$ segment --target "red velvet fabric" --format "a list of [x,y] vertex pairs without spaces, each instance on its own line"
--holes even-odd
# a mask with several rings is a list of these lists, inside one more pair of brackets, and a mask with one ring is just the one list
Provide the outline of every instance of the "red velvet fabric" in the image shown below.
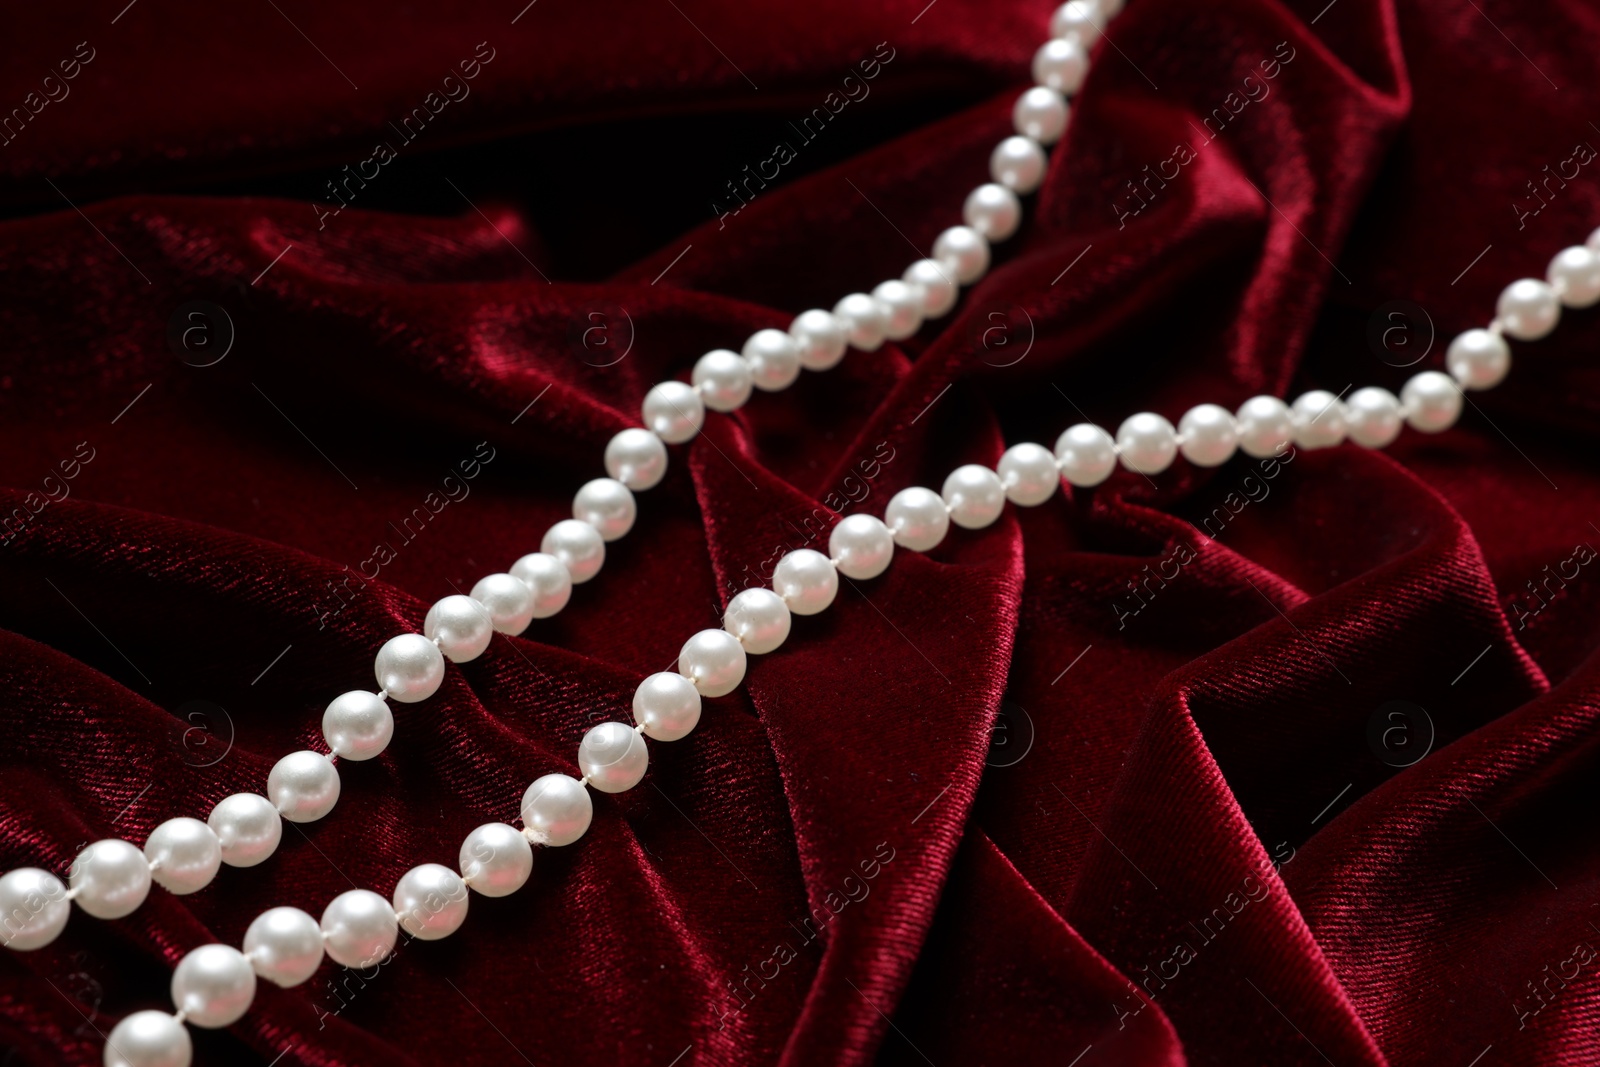
[[[847,585],[679,743],[655,745],[643,786],[597,802],[593,830],[575,847],[539,850],[532,882],[510,899],[473,898],[464,930],[358,975],[328,965],[302,988],[266,986],[236,1026],[194,1035],[200,1064],[565,1063],[1561,1064],[1600,1061],[1594,720],[1600,713],[1600,473],[1594,467],[1600,313],[1581,311],[1544,342],[1516,346],[1514,374],[1441,436],[1143,477],[1123,473]],[[669,4],[207,5],[28,5],[8,14],[0,107],[26,109],[0,148],[0,490],[0,865],[66,869],[77,849],[262,786],[276,757],[318,743],[321,708],[370,678],[373,651],[443,596],[532,550],[655,380],[685,375],[697,354],[897,273],[958,215],[1046,32],[1048,3]],[[0,1041],[11,1064],[100,1063],[102,1036],[127,1011],[166,1005],[170,968],[196,944],[234,942],[266,906],[321,907],[352,884],[387,892],[412,864],[446,862],[474,824],[511,819],[534,776],[568,770],[586,728],[627,714],[630,691],[788,548],[823,544],[836,511],[880,511],[892,493],[1080,421],[1307,388],[1399,383],[1490,313],[1497,290],[1583,238],[1598,218],[1594,6],[1429,0],[1132,0],[1097,60],[1022,230],[948,320],[709,424],[640,503],[639,523],[565,612],[455,668],[436,698],[396,708],[396,741],[377,761],[342,765],[343,799],[327,820],[287,830],[275,858],[109,923],[77,913],[52,947],[0,957]],[[221,363],[174,355],[168,326],[195,300],[226,308],[237,337]]]

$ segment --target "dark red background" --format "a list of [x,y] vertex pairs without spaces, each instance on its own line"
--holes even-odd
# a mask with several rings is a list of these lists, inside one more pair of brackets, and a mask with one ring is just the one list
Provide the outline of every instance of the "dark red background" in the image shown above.
[[[1588,565],[1535,614],[1525,587],[1599,539],[1597,312],[1576,312],[1545,342],[1517,346],[1513,376],[1440,437],[1297,456],[1268,482],[1254,461],[1112,481],[900,560],[808,620],[683,742],[656,746],[642,787],[598,802],[593,831],[574,848],[540,851],[529,887],[504,901],[474,898],[466,928],[445,942],[409,944],[364,983],[331,966],[294,991],[262,985],[252,1012],[226,1032],[195,1031],[198,1063],[612,1063],[1543,1064],[1600,1062],[1598,965],[1556,980],[1578,947],[1600,945],[1594,722],[1600,710],[1600,572]],[[110,3],[8,11],[0,106],[9,111],[83,40],[96,58],[0,155],[0,502],[9,513],[85,441],[95,457],[0,553],[0,866],[66,867],[78,847],[260,788],[279,754],[319,742],[320,709],[341,690],[369,685],[373,650],[435,600],[532,550],[654,380],[686,373],[697,354],[894,275],[959,215],[1044,34],[1050,4],[665,2],[496,4]],[[1538,205],[1526,185],[1600,138],[1600,10],[1583,3],[1132,0],[1101,53],[1023,230],[951,318],[707,425],[567,612],[451,671],[438,697],[398,708],[396,743],[373,763],[343,765],[344,800],[266,863],[109,923],[76,914],[51,948],[0,957],[0,1039],[10,1064],[99,1063],[103,1034],[127,1011],[164,1005],[171,966],[198,943],[233,942],[266,906],[321,907],[352,883],[385,892],[415,862],[449,862],[472,825],[512,817],[531,778],[572,767],[576,744],[779,552],[807,542],[825,500],[879,513],[893,492],[1080,421],[1307,388],[1399,383],[1490,312],[1497,291],[1600,223],[1594,164]],[[354,203],[319,232],[311,201],[485,40],[496,57]],[[710,205],[884,41],[895,57],[771,188],[720,227]],[[1124,229],[1125,183],[1168,157],[1284,41],[1295,57]],[[327,584],[354,570],[481,440],[495,451],[479,477],[337,613]],[[234,350],[216,367],[187,366],[167,346],[168,321],[192,299],[222,305],[238,329]],[[1368,745],[1368,723],[1394,699],[1426,708],[1438,736],[1420,764],[1395,771]],[[1186,545],[1196,558],[1119,628],[1130,585]],[[1231,493],[1235,518],[1195,530]]]

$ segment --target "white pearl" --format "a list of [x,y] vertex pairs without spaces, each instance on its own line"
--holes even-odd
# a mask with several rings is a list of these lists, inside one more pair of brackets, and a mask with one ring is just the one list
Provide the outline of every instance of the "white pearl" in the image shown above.
[[[545,534],[541,541],[540,551],[559,560],[565,568],[571,584],[581,584],[590,580],[600,571],[605,559],[605,542],[598,530],[586,522],[574,518],[555,523]],[[529,581],[513,567],[512,573]]]
[[980,465],[968,464],[957,468],[946,478],[942,488],[942,497],[949,509],[951,521],[967,529],[980,529],[992,524],[1000,515],[1005,502],[1005,492],[998,476],[992,471]]
[[1020,195],[1027,195],[1037,190],[1044,178],[1047,162],[1045,155],[1039,144],[1028,137],[1012,136],[1001,141],[993,151],[990,161],[990,172],[994,180],[1010,188]]
[[885,521],[897,545],[912,551],[926,552],[940,544],[948,532],[950,517],[943,498],[929,489],[921,487],[911,487],[894,494],[885,510]]
[[911,284],[901,280],[888,280],[877,285],[871,294],[888,312],[884,337],[890,340],[902,340],[916,334],[923,321],[922,301],[924,296]]
[[172,1015],[156,1010],[143,1010],[128,1015],[113,1028],[108,1038],[103,1058],[104,1067],[190,1067],[192,1060],[192,1041],[185,1026]]
[[902,276],[902,280],[920,289],[924,319],[929,320],[936,319],[948,313],[954,305],[959,295],[959,287],[952,273],[934,259],[921,259],[910,265]]
[[1346,418],[1343,405],[1336,395],[1323,390],[1311,390],[1296,398],[1291,408],[1294,425],[1294,440],[1299,447],[1310,449],[1333,447],[1343,442],[1346,431]]
[[1471,329],[1457,336],[1449,345],[1446,355],[1446,365],[1452,375],[1464,389],[1487,389],[1498,385],[1509,371],[1511,356],[1510,347],[1501,336],[1486,329]]
[[335,962],[349,968],[371,967],[385,958],[392,952],[398,936],[398,919],[391,904],[377,893],[363,889],[352,889],[334,898],[323,911],[320,921],[326,955]]
[[1184,456],[1191,464],[1201,467],[1214,467],[1229,461],[1237,448],[1237,431],[1233,415],[1222,407],[1212,404],[1201,404],[1190,409],[1180,420],[1177,431],[1182,439],[1180,447]]
[[563,774],[547,774],[535,780],[524,794],[521,811],[525,827],[534,840],[549,846],[565,846],[577,841],[588,829],[592,820],[592,800],[587,790],[578,780]]
[[810,549],[798,549],[785,554],[773,570],[772,588],[784,601],[792,613],[799,615],[814,615],[824,610],[833,602],[838,590],[838,575],[831,561],[820,553]]
[[978,231],[966,226],[954,226],[943,231],[936,240],[933,248],[932,257],[956,277],[957,281],[964,285],[974,283],[984,275],[990,265],[990,251],[988,242]]
[[675,672],[659,672],[646,677],[636,689],[632,703],[635,722],[642,726],[646,735],[658,741],[675,741],[689,734],[699,722],[702,705],[700,693],[689,679]]
[[155,828],[147,839],[143,852],[151,868],[154,881],[175,895],[186,895],[202,889],[213,880],[221,865],[221,844],[215,832],[205,823],[190,817],[177,817],[163,822]]
[[1070,107],[1060,92],[1043,86],[1036,86],[1019,95],[1013,110],[1013,124],[1018,134],[1043,145],[1054,144],[1063,135],[1070,113]]
[[[423,631],[426,638],[437,645],[440,651],[453,662],[462,663],[477,659],[487,647],[494,634],[493,622],[484,606],[466,595],[453,594],[443,598],[431,606],[425,617]],[[406,700],[391,690],[391,696]]]
[[1537,340],[1549,334],[1559,322],[1561,305],[1552,286],[1542,280],[1522,279],[1512,283],[1503,290],[1496,304],[1496,314],[1505,334],[1520,340]]
[[495,631],[512,635],[522,634],[534,617],[535,597],[533,590],[522,580],[509,573],[498,573],[485,576],[474,585],[469,595],[485,609]]
[[791,611],[780,596],[766,588],[750,588],[739,593],[730,600],[723,619],[723,628],[738,639],[748,654],[767,654],[781,646],[791,632]]
[[1078,487],[1093,487],[1105,481],[1115,469],[1117,459],[1114,441],[1104,429],[1093,424],[1081,423],[1071,427],[1060,435],[1055,444],[1055,454],[1062,473],[1069,483]]
[[646,744],[637,731],[619,722],[606,722],[588,730],[579,746],[578,765],[594,788],[607,793],[625,792],[637,785],[647,770],[648,754]]
[[437,863],[425,863],[412,868],[400,878],[392,894],[392,907],[402,928],[413,937],[427,941],[442,939],[458,930],[467,917],[470,895],[464,881],[455,871]]
[[1036,506],[1048,500],[1059,487],[1061,475],[1053,453],[1036,443],[1020,443],[1009,448],[1002,456],[995,470],[1005,490],[1007,498],[1019,506]]
[[17,868],[0,877],[0,944],[14,951],[31,951],[49,944],[58,937],[71,914],[66,888],[55,875],[38,868]]
[[1100,16],[1094,3],[1083,0],[1068,0],[1053,13],[1050,24],[1051,37],[1075,41],[1086,49],[1092,46],[1098,39],[1101,33],[1099,26]]
[[867,580],[877,577],[889,566],[893,556],[894,540],[888,528],[882,521],[871,515],[857,514],[840,519],[830,534],[829,553],[839,572],[852,579]]
[[239,1019],[248,1009],[255,995],[256,975],[249,961],[242,953],[228,945],[208,944],[196,948],[187,953],[174,970],[170,988],[172,1001],[191,1025],[211,1029],[227,1027]]
[[750,369],[752,384],[757,388],[767,392],[781,391],[792,385],[800,373],[799,343],[786,331],[770,328],[757,331],[745,343],[741,352]]
[[728,349],[716,349],[703,354],[696,363],[691,376],[694,388],[698,391],[706,407],[719,412],[728,413],[739,409],[749,400],[753,387],[752,366],[744,357]]
[[1557,290],[1561,302],[1568,307],[1579,308],[1589,307],[1600,301],[1600,255],[1585,246],[1574,246],[1563,250],[1554,257],[1547,268],[1547,281]]
[[1345,403],[1347,432],[1350,439],[1363,447],[1372,448],[1384,448],[1393,441],[1400,431],[1403,422],[1400,404],[1397,398],[1386,390],[1378,387],[1365,387],[1354,392]]
[[279,845],[282,834],[282,817],[267,798],[255,793],[237,793],[226,797],[213,808],[206,822],[219,838],[223,863],[236,867],[252,867],[269,858]]
[[148,862],[141,851],[129,842],[118,839],[103,839],[88,846],[74,859],[69,876],[70,887],[77,891],[74,900],[87,913],[100,919],[118,919],[130,914],[142,904],[148,895],[152,880]]
[[733,691],[743,679],[746,671],[747,659],[744,648],[733,635],[722,629],[707,629],[694,634],[681,648],[677,671],[693,682],[703,696],[718,697]]
[[1176,455],[1176,431],[1169,421],[1157,414],[1145,412],[1128,417],[1120,426],[1116,438],[1120,460],[1124,466],[1133,471],[1148,475],[1162,472],[1169,467]]
[[[559,613],[570,600],[573,582],[567,567],[557,556],[544,552],[525,554],[510,569],[510,573],[524,583],[533,593],[532,618],[547,618]],[[603,562],[603,540],[601,546],[601,561]]]
[[338,772],[332,762],[321,753],[305,750],[286,755],[276,763],[269,774],[267,789],[268,796],[282,817],[291,822],[302,823],[320,820],[336,805],[341,790]]
[[1089,59],[1083,45],[1076,39],[1058,37],[1048,41],[1036,51],[1032,64],[1032,75],[1037,84],[1070,96],[1080,89],[1089,68]]
[[1021,221],[1021,205],[1015,193],[1006,187],[995,183],[986,183],[974,189],[964,201],[963,218],[967,225],[991,242],[1003,241],[1015,233]]
[[825,371],[836,365],[844,356],[849,340],[846,328],[831,312],[819,309],[812,309],[799,314],[791,324],[789,331],[800,345],[800,361],[803,367],[817,371]]
[[477,892],[487,897],[504,897],[519,890],[528,880],[532,872],[533,858],[531,846],[522,832],[504,822],[490,822],[475,828],[463,841],[458,859],[464,882]]
[[1425,371],[1415,375],[1405,383],[1400,397],[1406,420],[1415,430],[1428,433],[1437,433],[1449,428],[1458,420],[1462,406],[1462,391],[1451,377],[1435,371]]
[[626,535],[631,530],[637,515],[636,503],[633,494],[622,482],[608,477],[590,480],[581,487],[575,495],[573,503],[573,517],[594,527],[605,541],[615,541]]
[[284,988],[297,986],[311,977],[320,965],[324,955],[322,931],[316,919],[298,908],[281,906],[262,912],[248,927],[242,943],[242,948],[257,976]]
[[833,315],[844,325],[850,345],[861,351],[870,352],[879,349],[885,340],[889,314],[888,309],[866,293],[853,293],[841,299],[833,309]]
[[424,700],[436,693],[444,678],[445,670],[443,654],[433,641],[421,634],[404,634],[392,638],[381,647],[375,658],[374,674],[379,686],[393,699],[408,703]]
[[644,425],[667,443],[680,444],[690,440],[701,430],[704,420],[704,405],[700,396],[690,385],[676,381],[666,381],[651,387],[643,402],[641,412]]
[[660,482],[667,468],[668,458],[665,446],[661,439],[648,430],[636,427],[623,430],[612,437],[604,451],[604,463],[607,473],[634,491],[648,490]]
[[1236,415],[1239,448],[1252,457],[1263,458],[1278,455],[1293,439],[1293,417],[1287,405],[1276,397],[1263,395],[1248,399],[1239,408]]

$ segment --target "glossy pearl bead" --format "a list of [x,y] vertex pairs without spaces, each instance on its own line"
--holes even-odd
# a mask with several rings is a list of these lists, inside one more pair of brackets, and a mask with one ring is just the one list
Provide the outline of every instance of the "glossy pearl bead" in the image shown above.
[[991,154],[990,171],[993,180],[1010,188],[1019,195],[1027,195],[1037,190],[1043,180],[1047,162],[1045,155],[1038,143],[1027,137],[1011,136],[1001,141]]
[[1017,505],[1029,507],[1041,504],[1053,496],[1060,484],[1061,474],[1053,454],[1042,446],[1032,443],[1020,443],[1009,448],[1002,456],[995,470],[1009,500]]
[[1081,423],[1071,427],[1060,435],[1055,444],[1055,454],[1060,470],[1069,483],[1075,486],[1087,488],[1102,484],[1115,469],[1117,459],[1114,441],[1103,428],[1088,423]]
[[1053,145],[1063,134],[1069,118],[1070,107],[1059,91],[1041,86],[1035,86],[1020,95],[1013,109],[1013,123],[1017,133],[1042,145]]
[[817,308],[802,313],[791,323],[789,331],[799,344],[801,366],[816,371],[825,371],[836,365],[844,356],[849,340],[846,327],[830,312]]
[[1189,410],[1180,420],[1177,431],[1181,439],[1180,450],[1190,463],[1199,467],[1214,467],[1229,461],[1237,447],[1237,431],[1233,415],[1223,408],[1213,404],[1201,404]]
[[1462,393],[1456,382],[1447,375],[1433,371],[1424,371],[1414,376],[1405,383],[1400,397],[1406,420],[1415,430],[1427,433],[1437,433],[1449,428],[1458,420],[1462,406]]
[[785,554],[775,567],[772,580],[772,589],[786,604],[792,613],[798,615],[813,615],[825,610],[833,601],[838,591],[838,575],[831,561],[820,553],[810,549],[798,549]]
[[738,410],[749,400],[753,389],[752,367],[743,356],[728,349],[716,349],[702,355],[695,365],[691,377],[694,387],[699,393],[706,407],[716,411],[726,413]]
[[1298,446],[1309,450],[1336,446],[1343,441],[1346,433],[1346,418],[1342,402],[1334,394],[1321,390],[1313,390],[1299,396],[1291,407],[1294,429],[1294,440]]
[[226,797],[214,807],[207,820],[209,826],[218,835],[223,862],[233,867],[251,867],[263,862],[273,854],[280,843],[282,832],[282,818],[267,797],[251,793],[238,793]]
[[1004,241],[1015,233],[1021,222],[1021,205],[1015,193],[1006,187],[995,183],[987,183],[976,188],[966,198],[963,208],[963,218],[966,224],[990,242]]
[[322,818],[335,806],[340,794],[340,777],[332,762],[321,753],[307,750],[289,754],[279,760],[269,773],[267,789],[268,796],[284,820],[297,823],[313,822]]
[[635,523],[637,511],[633,493],[621,482],[608,477],[591,480],[583,485],[575,495],[573,503],[573,517],[594,527],[605,541],[615,541],[626,535]]
[[642,420],[647,427],[666,443],[680,444],[691,440],[702,428],[705,410],[701,397],[690,385],[676,381],[666,381],[653,386],[646,395],[641,408]]
[[[524,555],[511,567],[510,573],[524,583],[533,593],[532,617],[537,619],[550,617],[560,612],[570,600],[573,582],[567,567],[557,556],[543,552]],[[602,563],[604,549],[602,540],[600,559]]]
[[1587,308],[1600,301],[1600,255],[1585,246],[1574,246],[1563,250],[1554,257],[1547,268],[1547,280],[1556,291],[1562,304],[1574,308]]
[[757,388],[767,392],[781,391],[793,384],[800,372],[799,343],[785,331],[774,329],[763,329],[752,335],[745,343],[742,354],[750,369],[752,384]]
[[50,944],[59,936],[70,915],[70,903],[66,895],[67,889],[55,875],[38,868],[17,868],[0,877],[0,944],[14,951],[32,951]]
[[648,430],[636,427],[620,431],[608,442],[604,454],[604,463],[607,473],[635,492],[647,490],[658,484],[664,475],[668,464],[667,450],[661,439]]
[[792,623],[791,612],[781,597],[766,588],[750,588],[739,593],[730,600],[723,619],[723,628],[739,640],[747,653],[756,654],[770,653],[782,645],[789,635]]
[[966,226],[954,226],[943,231],[935,241],[932,257],[950,272],[963,285],[971,284],[981,278],[988,268],[990,261],[990,250],[987,240],[975,230]]
[[609,793],[620,793],[635,787],[648,769],[648,753],[646,744],[638,732],[619,722],[597,724],[586,733],[579,746],[578,763],[593,788]]
[[881,347],[885,339],[888,322],[888,310],[871,296],[864,293],[854,293],[842,298],[835,306],[832,313],[844,325],[850,345],[864,352],[874,351]]
[[148,895],[152,879],[148,863],[140,849],[121,839],[103,839],[92,844],[79,853],[71,868],[69,882],[79,907],[92,916],[103,919],[118,919],[130,914],[142,904]]
[[533,861],[532,848],[522,832],[503,822],[490,822],[475,828],[463,841],[458,859],[464,882],[474,891],[488,897],[503,897],[518,891],[531,876]]
[[593,812],[592,800],[587,790],[578,780],[563,774],[549,774],[536,779],[525,792],[521,809],[524,825],[534,841],[551,846],[566,846],[576,841],[589,829]]
[[[494,633],[492,620],[484,606],[466,595],[452,594],[435,603],[426,614],[423,630],[425,638],[437,645],[440,652],[454,663],[469,662],[479,657],[487,647]],[[401,700],[407,699],[390,690],[390,695]],[[441,663],[440,674],[442,679],[443,668]]]
[[1523,279],[1512,283],[1503,290],[1497,302],[1496,314],[1505,334],[1520,340],[1537,340],[1549,334],[1559,322],[1561,305],[1552,286],[1541,280]]
[[892,561],[894,542],[890,531],[882,521],[871,515],[857,514],[840,519],[830,534],[829,555],[840,573],[855,580],[869,580],[883,573]]
[[888,280],[877,285],[871,294],[887,311],[885,337],[889,340],[902,340],[915,334],[923,322],[922,295],[910,284],[900,280]]
[[695,634],[682,646],[678,663],[678,672],[692,681],[703,696],[718,697],[733,691],[743,681],[748,661],[744,648],[733,635],[722,629],[706,629]]
[[1169,421],[1157,414],[1145,412],[1130,416],[1120,425],[1116,438],[1119,457],[1124,466],[1138,473],[1148,475],[1160,473],[1170,466],[1177,453],[1176,431]]
[[419,634],[406,634],[393,637],[381,647],[375,658],[374,674],[378,685],[393,699],[407,703],[418,702],[432,696],[442,684],[445,672],[444,656],[431,639]]
[[172,1001],[191,1025],[211,1029],[226,1027],[238,1020],[248,1009],[255,995],[256,975],[249,960],[240,952],[228,945],[208,944],[191,950],[174,969],[170,989]]
[[[545,534],[541,541],[540,551],[559,560],[565,568],[571,584],[581,584],[590,580],[600,571],[605,559],[605,542],[598,530],[586,522],[574,518],[555,523]],[[522,577],[513,566],[512,574]]]
[[1496,386],[1504,379],[1510,368],[1511,354],[1509,346],[1502,337],[1486,329],[1471,329],[1457,336],[1449,345],[1446,355],[1446,364],[1451,374],[1464,389],[1487,389]]
[[913,551],[926,552],[940,544],[948,532],[950,520],[949,512],[942,497],[930,490],[922,487],[911,487],[894,494],[885,510],[885,522],[898,546]]
[[635,722],[642,726],[645,734],[658,741],[675,741],[689,734],[698,723],[703,708],[700,693],[689,679],[675,672],[661,672],[645,677],[636,690],[632,703]]
[[1005,492],[998,476],[986,467],[970,464],[956,468],[946,479],[942,488],[942,497],[949,509],[951,521],[967,529],[981,529],[993,523],[1000,515],[1005,502]]
[[1047,42],[1036,51],[1032,63],[1032,75],[1037,84],[1068,96],[1075,94],[1081,87],[1089,68],[1089,59],[1084,47],[1076,39],[1057,37]]
[[1050,29],[1053,38],[1073,40],[1087,50],[1101,37],[1100,16],[1094,4],[1085,0],[1069,0],[1055,11],[1051,18]]
[[1398,436],[1403,423],[1400,404],[1397,398],[1386,390],[1376,387],[1365,387],[1352,393],[1344,405],[1348,437],[1363,447],[1378,449],[1386,447]]
[[915,262],[903,273],[902,280],[920,289],[922,300],[922,308],[926,320],[937,319],[948,313],[953,307],[959,294],[959,287],[952,273],[944,268],[937,260],[923,259]]
[[155,882],[175,895],[185,895],[198,891],[211,883],[219,869],[222,861],[220,841],[214,831],[205,823],[189,817],[176,817],[158,825],[147,839],[143,852]]
[[335,962],[349,968],[363,968],[372,966],[385,958],[392,952],[398,936],[398,920],[391,903],[370,890],[352,889],[334,898],[323,911],[320,921],[326,955]]
[[192,1041],[184,1025],[172,1015],[160,1011],[145,1010],[129,1014],[113,1028],[108,1038],[103,1058],[104,1067],[189,1067],[192,1062]]
[[486,575],[474,585],[469,595],[485,609],[496,632],[514,635],[522,633],[532,621],[535,605],[533,590],[523,581],[508,573]]
[[425,863],[408,870],[399,880],[392,895],[392,907],[401,927],[412,936],[424,941],[439,940],[457,931],[466,919],[470,896],[466,884],[456,872],[440,864]]
[[1287,405],[1278,398],[1264,395],[1251,398],[1241,405],[1235,416],[1239,448],[1250,456],[1261,458],[1280,455],[1293,438],[1293,417]]
[[242,943],[243,951],[257,976],[286,989],[297,986],[311,977],[320,965],[324,955],[322,931],[316,919],[300,909],[291,907],[274,907],[262,913],[249,925]]

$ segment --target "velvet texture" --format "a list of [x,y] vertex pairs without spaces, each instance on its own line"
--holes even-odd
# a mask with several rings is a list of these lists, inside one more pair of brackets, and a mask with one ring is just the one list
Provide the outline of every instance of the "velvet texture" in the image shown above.
[[[197,1063],[1067,1064],[1567,1064],[1600,1060],[1595,804],[1600,481],[1593,463],[1600,312],[1570,312],[1553,338],[1518,346],[1508,384],[1473,398],[1458,428],[1376,454],[1353,448],[1109,480],[895,563],[807,620],[682,742],[656,745],[642,786],[597,800],[593,830],[575,847],[538,850],[533,880],[510,899],[473,898],[465,928],[356,975],[328,964],[302,988],[260,987],[252,1011],[226,1031],[195,1033]],[[0,105],[28,109],[0,149],[0,505],[0,865],[66,869],[78,848],[258,789],[281,754],[320,743],[320,710],[340,691],[367,686],[380,641],[420,625],[428,604],[533,550],[655,380],[686,376],[694,357],[899,272],[958,216],[1046,33],[1048,3],[570,4],[135,6],[32,5],[8,16]],[[199,943],[238,943],[256,913],[282,903],[313,912],[353,884],[385,893],[416,862],[450,862],[473,825],[514,818],[527,783],[573,762],[585,729],[627,715],[631,690],[790,547],[822,547],[837,512],[881,510],[893,492],[1080,422],[1317,387],[1399,383],[1492,313],[1494,296],[1594,225],[1600,23],[1591,5],[1427,0],[1132,0],[1097,60],[1022,230],[947,320],[709,424],[640,503],[639,523],[564,613],[450,671],[437,697],[396,708],[397,737],[379,760],[342,764],[343,799],[325,821],[287,828],[277,856],[182,899],[159,889],[124,921],[74,916],[52,947],[0,957],[0,1040],[7,1064],[100,1063],[103,1034],[127,1011],[166,1006],[170,968]],[[190,300],[224,307],[236,334],[225,359],[206,367],[221,335],[168,336]]]

